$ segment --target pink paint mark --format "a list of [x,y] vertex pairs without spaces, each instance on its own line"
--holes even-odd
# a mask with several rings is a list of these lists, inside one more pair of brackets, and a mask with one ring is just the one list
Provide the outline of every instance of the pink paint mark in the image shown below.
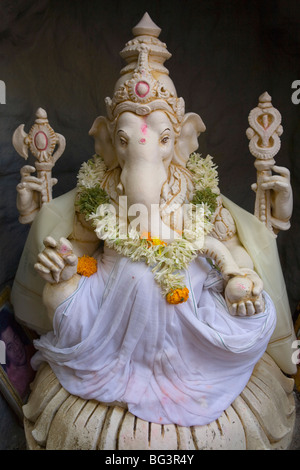
[[243,290],[247,289],[246,288],[243,284],[239,283],[238,282],[237,287]]
[[61,245],[59,252],[62,254],[66,254],[69,250],[70,251],[69,247],[65,245]]
[[147,126],[146,122],[144,122],[141,128],[142,133],[145,135],[147,135]]

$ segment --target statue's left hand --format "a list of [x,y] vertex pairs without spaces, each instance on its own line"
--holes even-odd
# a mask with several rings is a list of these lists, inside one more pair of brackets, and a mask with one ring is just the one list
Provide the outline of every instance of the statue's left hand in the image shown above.
[[[262,180],[261,189],[271,191],[271,200],[272,216],[276,219],[283,222],[287,222],[290,218],[292,214],[293,206],[293,198],[291,185],[290,180],[290,173],[288,169],[284,167],[274,166],[270,169],[279,174],[273,174],[269,176],[264,176]],[[255,191],[257,185],[252,185],[252,189]]]
[[225,290],[225,297],[230,314],[234,316],[250,316],[264,311],[264,302],[262,294],[263,288],[263,282],[254,270],[244,268],[246,269],[241,269],[241,274],[233,277],[227,283]]

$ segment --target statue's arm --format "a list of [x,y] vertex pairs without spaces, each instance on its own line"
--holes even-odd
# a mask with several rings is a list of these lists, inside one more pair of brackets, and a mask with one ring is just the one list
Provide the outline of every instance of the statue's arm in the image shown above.
[[81,218],[80,213],[75,213],[75,217],[73,231],[69,239],[61,238],[58,241],[51,237],[47,237],[44,241],[45,248],[38,256],[37,262],[34,267],[46,282],[43,292],[43,301],[47,309],[48,315],[52,322],[56,308],[77,289],[81,276],[77,273],[78,257],[85,255],[92,256],[99,245],[99,241],[91,225]]
[[264,303],[262,294],[263,288],[263,282],[255,271],[252,259],[239,239],[235,223],[233,218],[228,210],[223,206],[221,197],[220,196],[218,207],[214,215],[214,228],[211,235],[222,243],[225,248],[230,254],[239,272],[238,274],[233,273],[226,281],[225,291],[224,293],[230,313],[234,315],[244,316],[262,312],[264,309]]
[[78,257],[86,255],[91,257],[95,252],[99,245],[99,240],[95,232],[91,222],[85,220],[84,216],[80,212],[76,211],[74,219],[73,232],[68,238],[72,244],[74,251]]
[[214,227],[211,235],[222,242],[227,248],[230,252],[236,263],[240,268],[246,268],[253,269],[253,264],[252,260],[250,256],[240,241],[237,232],[236,225],[233,218],[228,209],[223,206],[221,196],[218,199],[218,206],[216,212],[215,212],[213,221]]

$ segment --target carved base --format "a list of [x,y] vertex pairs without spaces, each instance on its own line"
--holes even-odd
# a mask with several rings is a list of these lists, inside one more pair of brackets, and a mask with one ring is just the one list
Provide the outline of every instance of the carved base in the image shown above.
[[146,422],[134,416],[127,410],[118,406],[108,406],[93,400],[88,401],[69,394],[60,384],[48,364],[44,364],[37,373],[28,402],[23,408],[24,414],[24,425],[28,448],[32,450],[73,450],[77,449],[88,450],[179,450],[263,450],[270,449],[287,450],[292,440],[295,420],[295,405],[293,392],[294,380],[286,377],[267,353],[262,358],[255,367],[249,382],[242,393],[222,415],[219,419],[205,426],[182,427],[175,425],[162,425]]

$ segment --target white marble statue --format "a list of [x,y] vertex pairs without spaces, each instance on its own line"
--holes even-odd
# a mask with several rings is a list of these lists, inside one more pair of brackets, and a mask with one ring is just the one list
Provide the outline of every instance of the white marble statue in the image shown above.
[[[175,423],[184,426],[206,425],[219,418],[246,386],[255,365],[267,349],[282,369],[289,374],[294,373],[290,345],[294,338],[283,279],[277,257],[274,232],[288,228],[292,210],[292,194],[288,171],[275,165],[271,148],[281,130],[280,121],[267,94],[262,95],[256,114],[249,121],[250,152],[264,163],[256,164],[259,176],[255,189],[263,216],[252,217],[219,193],[217,172],[210,155],[203,159],[197,153],[198,137],[206,129],[199,115],[185,112],[184,100],[179,98],[163,62],[171,56],[159,38],[160,31],[147,14],[133,30],[134,39],[128,42],[120,54],[127,62],[115,87],[113,98],[106,98],[107,116],[97,117],[89,133],[95,138],[95,156],[81,167],[76,190],[45,206],[35,218],[16,278],[12,296],[17,315],[21,321],[44,333],[36,343],[37,353],[32,362],[36,369],[45,361],[49,363],[59,381],[68,392],[87,400],[93,399],[105,403],[117,403],[145,421],[161,424]],[[26,173],[21,181],[34,191],[36,182]],[[28,204],[24,191],[19,188],[18,207]],[[46,312],[42,321],[35,312],[41,311],[41,289]],[[26,286],[20,278],[30,263],[31,267]],[[32,308],[24,311],[25,300],[30,298]],[[33,288],[37,273],[43,281]],[[31,295],[25,290],[31,282]],[[268,133],[268,141],[260,139]],[[263,154],[255,154],[258,146]]]

